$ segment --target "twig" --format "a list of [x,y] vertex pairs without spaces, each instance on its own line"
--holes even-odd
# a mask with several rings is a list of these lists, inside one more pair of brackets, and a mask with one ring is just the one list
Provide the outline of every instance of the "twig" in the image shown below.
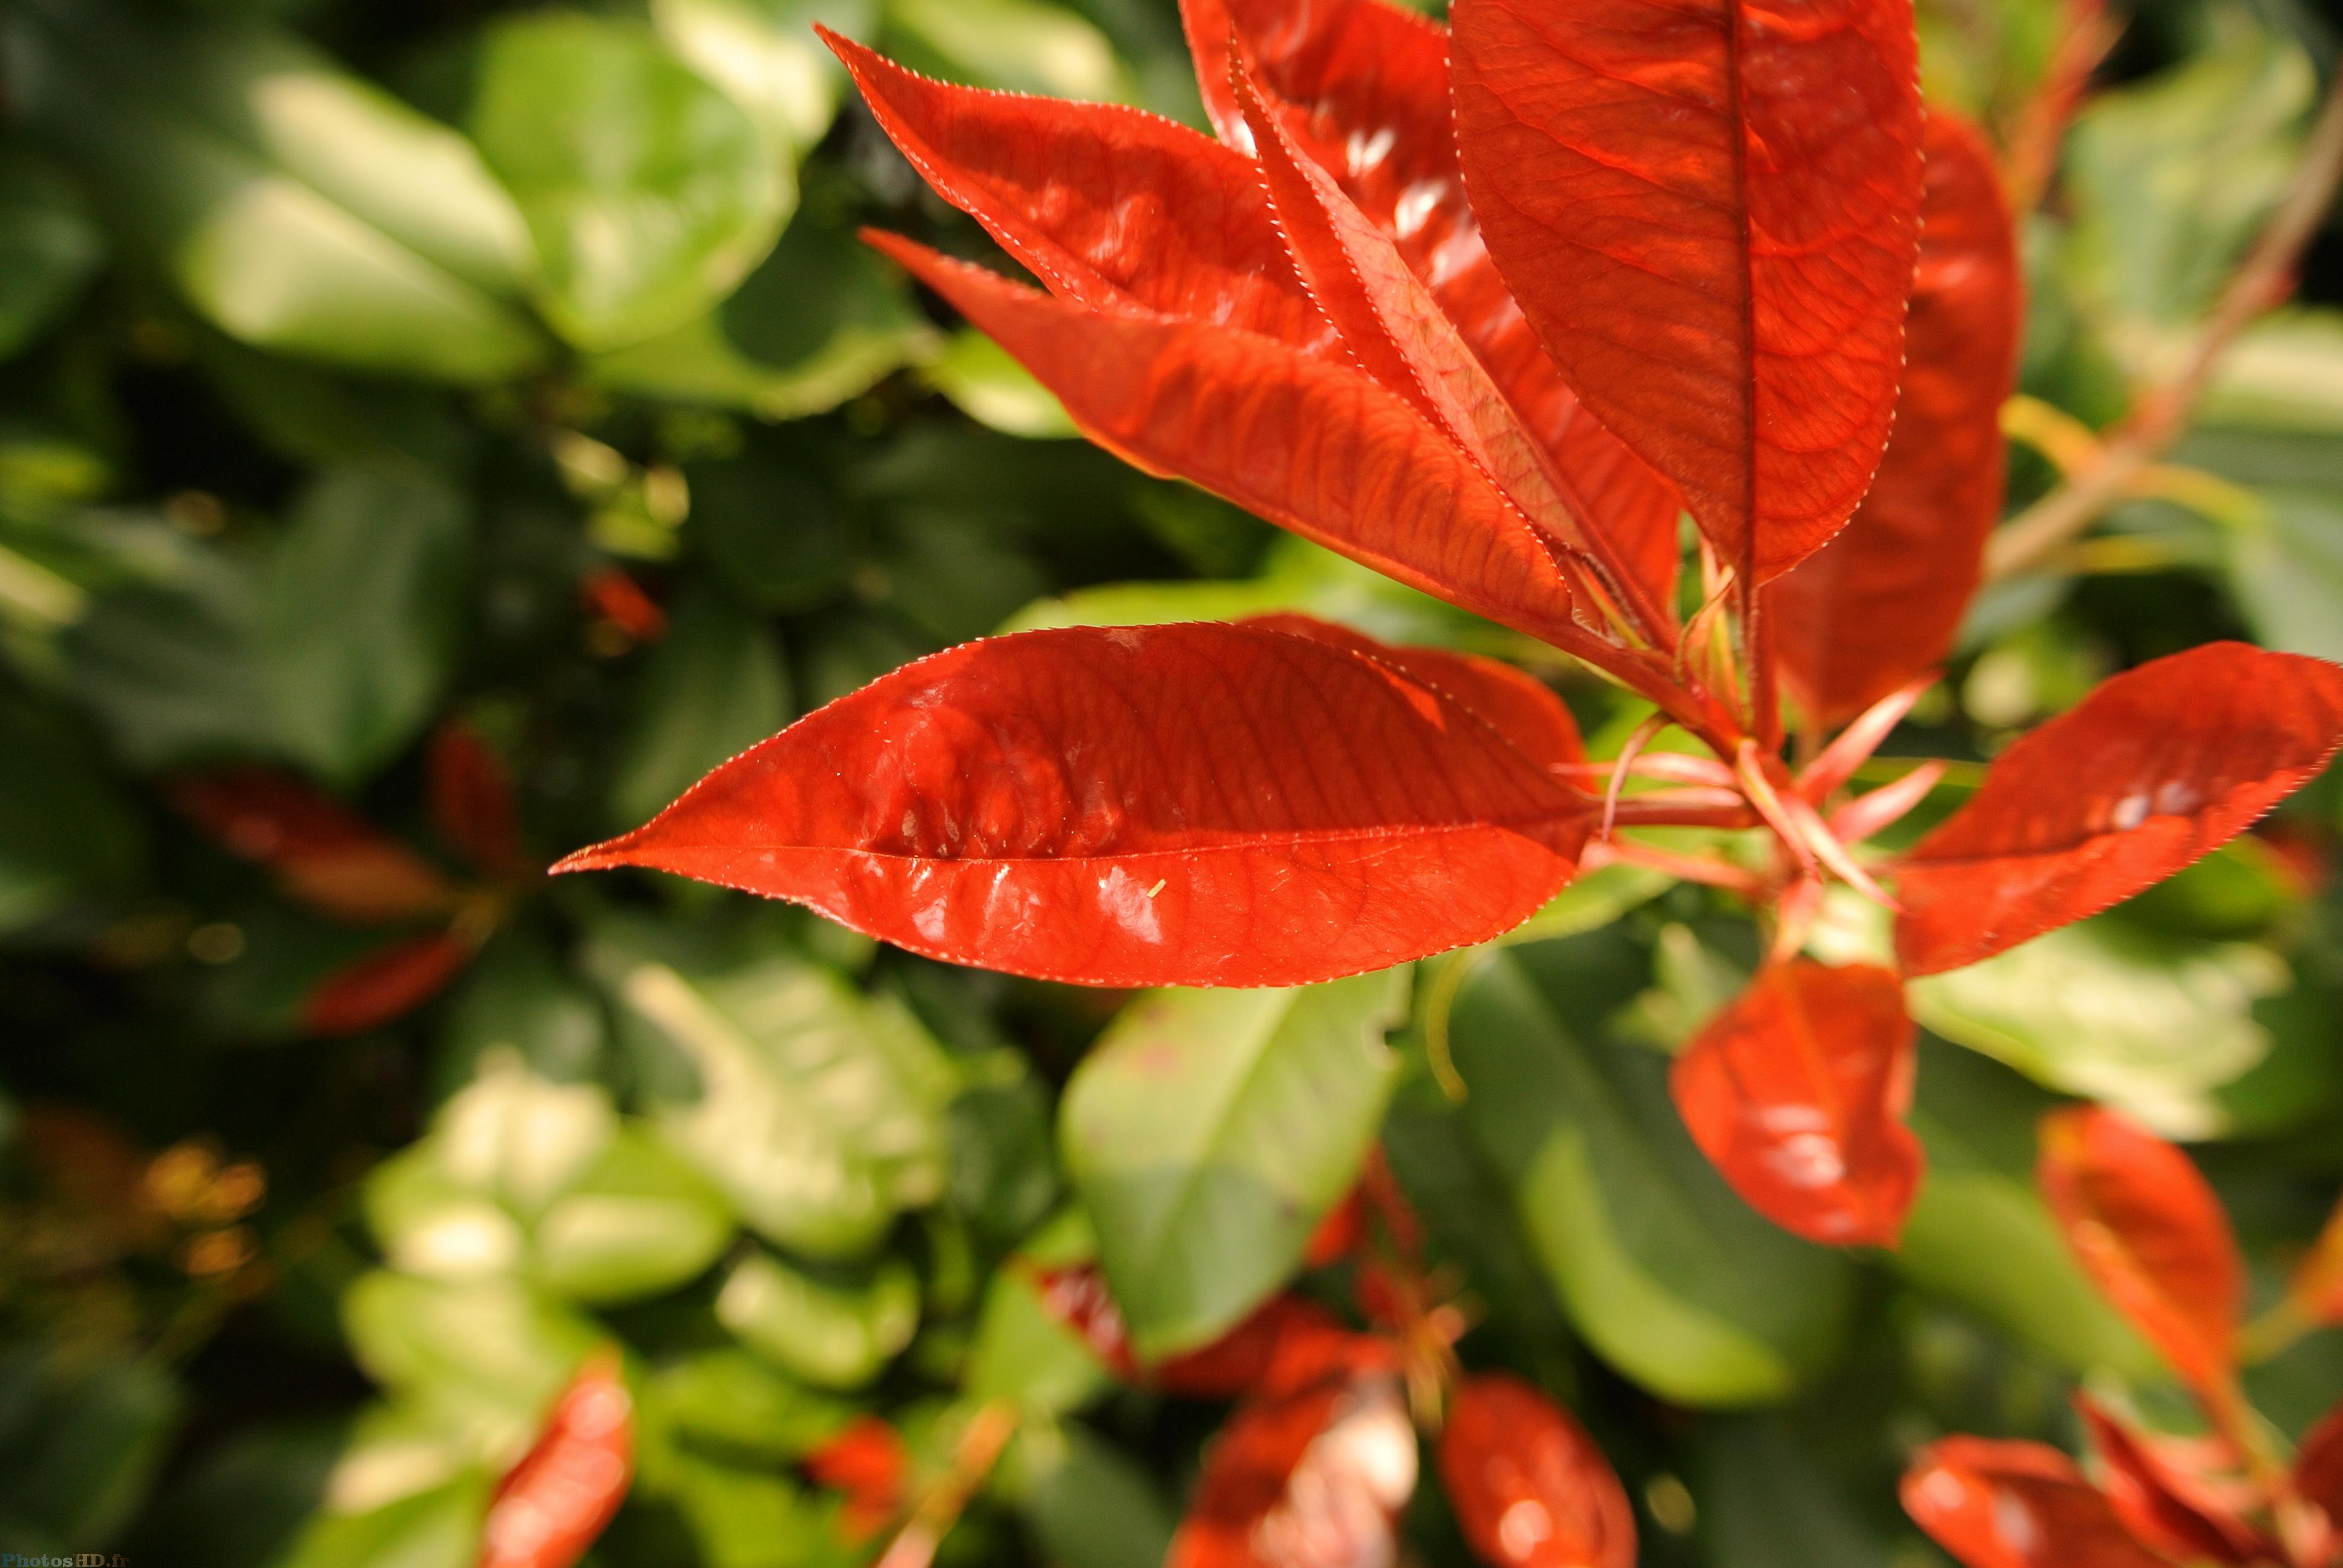
[[2107,507],[2128,494],[2139,476],[2180,433],[2212,379],[2220,357],[2245,327],[2269,307],[2289,278],[2343,179],[2343,75],[2331,85],[2289,186],[2277,210],[2204,323],[2178,374],[2142,397],[2136,411],[2104,446],[2095,461],[1996,533],[1987,550],[1986,576],[1994,580],[2030,568],[2089,526]]
[[1018,1426],[1016,1407],[1004,1399],[985,1403],[970,1417],[956,1443],[950,1471],[921,1498],[911,1517],[879,1559],[877,1568],[930,1568],[939,1547],[991,1470]]

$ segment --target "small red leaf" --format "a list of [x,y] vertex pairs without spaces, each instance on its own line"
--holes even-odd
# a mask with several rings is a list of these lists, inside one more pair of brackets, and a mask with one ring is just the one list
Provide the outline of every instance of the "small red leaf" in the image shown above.
[[637,642],[655,642],[663,637],[669,625],[665,612],[626,571],[616,567],[605,567],[591,573],[579,583],[579,597],[588,609],[611,623]]
[[435,824],[442,839],[486,872],[509,879],[526,870],[510,778],[503,761],[477,733],[463,725],[452,723],[443,726],[433,738],[428,755],[429,794]]
[[1493,1568],[1634,1568],[1636,1553],[1633,1510],[1616,1474],[1580,1424],[1526,1382],[1510,1375],[1493,1374],[1471,1378],[1455,1392],[1439,1451],[1439,1472],[1466,1542]]
[[1491,264],[1464,192],[1452,129],[1445,30],[1414,14],[1377,0],[1183,0],[1182,8],[1206,104],[1225,141],[1250,153],[1255,146],[1225,67],[1232,35],[1253,60],[1282,128],[1373,224],[1390,237],[1573,489],[1581,519],[1662,618],[1672,620],[1681,503],[1674,487],[1581,407]]
[[880,125],[937,192],[974,216],[1058,296],[1101,310],[1131,308],[1265,335],[1299,349],[1340,353],[1332,330],[1303,288],[1282,242],[1257,171],[1244,156],[1173,123],[1122,106],[1073,103],[954,86],[920,77],[825,29],[822,35],[851,72]]
[[1774,642],[1785,686],[1815,724],[1835,728],[1938,665],[1950,648],[1981,575],[1985,542],[2001,514],[2005,454],[1999,412],[2014,380],[2023,318],[2023,282],[2011,221],[1990,151],[1973,126],[1939,110],[1929,115],[1919,262],[1906,331],[1906,363],[1890,440],[1874,485],[1845,530],[1772,587]]
[[2103,1293],[2158,1348],[2175,1370],[2200,1391],[2224,1388],[2234,1374],[2236,1329],[2244,1301],[2244,1272],[2227,1214],[2196,1166],[2179,1150],[2098,1107],[2082,1106],[2054,1112],[2042,1122],[2037,1175],[2040,1186],[2074,1252]]
[[1673,1066],[1671,1084],[1676,1104],[1694,1140],[1746,1202],[1788,1231],[1821,1243],[1892,1245],[1918,1186],[1923,1157],[1918,1141],[1903,1121],[1912,1093],[1916,1035],[1904,1006],[1900,980],[1886,970],[1869,966],[1831,967],[1802,960],[1763,970],[1743,995],[1706,1026]]
[[393,1022],[419,1008],[447,987],[469,962],[476,950],[450,934],[436,933],[395,942],[351,963],[327,977],[309,993],[301,1009],[300,1026],[308,1034],[335,1037],[358,1033]]
[[1318,1269],[1330,1267],[1347,1258],[1364,1243],[1366,1233],[1366,1209],[1361,1191],[1354,1188],[1327,1214],[1312,1235],[1304,1250],[1303,1261],[1306,1268]]
[[805,1473],[820,1486],[846,1494],[840,1523],[850,1540],[867,1541],[903,1509],[911,1454],[894,1428],[876,1416],[863,1415],[802,1460]]
[[1375,1568],[1394,1559],[1394,1516],[1413,1491],[1418,1468],[1414,1437],[1393,1377],[1383,1373],[1361,1377],[1339,1371],[1298,1391],[1256,1400],[1240,1407],[1207,1452],[1192,1506],[1165,1559],[1165,1568]]
[[559,1398],[538,1442],[500,1482],[488,1516],[478,1568],[569,1568],[606,1528],[627,1493],[635,1463],[633,1403],[619,1373],[616,1355],[602,1352],[588,1360]]
[[1407,402],[1352,365],[1301,352],[1254,333],[1127,310],[1101,311],[1062,302],[890,236],[871,236],[871,242],[940,292],[1050,388],[1090,438],[1150,471],[1174,474],[1379,571],[1537,638],[1565,634],[1572,624],[1568,585],[1551,551],[1483,471]]
[[264,769],[237,769],[181,778],[168,786],[168,798],[178,809],[234,854],[270,868],[287,895],[337,919],[365,924],[387,923],[446,914],[457,901],[457,889],[439,871],[345,806],[292,775]]
[[1921,179],[1921,118],[1913,19],[1908,0],[1826,0],[1790,9],[1736,0],[1666,6],[1645,0],[1457,0],[1451,14],[1454,112],[1464,177],[1497,269],[1584,405],[1646,461],[1676,482],[1707,538],[1760,583],[1786,570],[1839,530],[1868,487],[1887,437],[1901,371],[1904,320],[1914,276]]
[[2322,1511],[2328,1526],[2325,1533],[2331,1556],[2343,1547],[2343,1404],[2337,1405],[2303,1438],[2292,1473],[2295,1490],[2304,1501]]
[[2338,1203],[2313,1247],[2298,1266],[2289,1284],[2289,1295],[2295,1309],[2312,1322],[2328,1325],[2343,1325],[2343,1201]]
[[1497,935],[1524,919],[1566,879],[1587,829],[1589,803],[1558,784],[1459,701],[1381,660],[1259,627],[1177,625],[1040,631],[970,644],[900,668],[723,766],[644,829],[569,858],[558,870],[641,865],[804,903],[854,929],[935,958],[1079,983],[1121,986],[1301,984],[1373,970]]
[[2129,1536],[2106,1498],[2087,1483],[2066,1455],[2040,1443],[1951,1437],[1923,1449],[1903,1479],[1901,1498],[1909,1515],[1941,1546],[1969,1568],[2171,1568],[2165,1559]]
[[1551,688],[1513,666],[1475,655],[1438,648],[1387,645],[1349,628],[1297,614],[1280,614],[1251,618],[1239,623],[1310,638],[1381,660],[1433,687],[1473,710],[1537,766],[1553,773],[1585,762],[1583,739],[1571,712]]
[[2169,1462],[2145,1439],[2087,1396],[2077,1395],[2074,1401],[2100,1465],[2099,1486],[2117,1514],[2135,1537],[2178,1561],[2247,1565],[2278,1559],[2277,1545],[2227,1507],[2195,1476]]
[[2235,837],[2283,798],[2316,776],[2343,740],[2343,668],[2313,658],[2218,642],[2157,660],[2106,681],[2076,709],[2025,736],[1996,759],[1980,791],[1899,863],[1897,950],[1907,973],[1928,974],[1975,962],[2138,893]]

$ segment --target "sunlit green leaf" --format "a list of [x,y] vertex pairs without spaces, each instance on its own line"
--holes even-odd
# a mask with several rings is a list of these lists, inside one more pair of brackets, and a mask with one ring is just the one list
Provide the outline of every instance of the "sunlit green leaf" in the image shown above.
[[651,0],[651,16],[660,35],[679,57],[734,96],[790,155],[812,148],[829,127],[844,87],[845,74],[814,33],[817,23],[850,37],[863,38],[872,27],[877,9],[874,0]]
[[760,1250],[739,1258],[728,1275],[716,1302],[717,1316],[746,1346],[791,1374],[820,1387],[849,1389],[867,1384],[909,1342],[919,1321],[919,1292],[916,1279],[899,1261],[883,1265],[867,1284],[837,1284],[819,1280]]

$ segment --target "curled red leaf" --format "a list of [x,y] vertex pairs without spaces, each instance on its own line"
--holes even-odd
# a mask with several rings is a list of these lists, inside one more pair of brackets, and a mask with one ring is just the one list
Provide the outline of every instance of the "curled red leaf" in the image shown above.
[[1418,1473],[1415,1440],[1395,1378],[1384,1372],[1363,1376],[1339,1370],[1298,1390],[1257,1399],[1239,1407],[1207,1452],[1192,1503],[1166,1557],[1166,1568],[1376,1568],[1393,1560],[1395,1515],[1413,1493]]
[[604,1531],[625,1497],[632,1477],[634,1460],[634,1408],[613,1353],[598,1352],[586,1362],[557,1402],[537,1442],[498,1483],[486,1523],[478,1568],[568,1568]]
[[1968,1568],[2171,1568],[2166,1559],[2131,1537],[2105,1497],[2087,1482],[2066,1455],[2042,1444],[1953,1436],[1923,1449],[1903,1479],[1901,1496],[1908,1514],[1943,1548]]
[[1616,1474],[1580,1424],[1528,1383],[1506,1374],[1490,1374],[1467,1379],[1452,1401],[1439,1451],[1439,1471],[1465,1540],[1492,1568],[1633,1568],[1636,1553],[1633,1510]]
[[457,901],[457,889],[438,870],[338,801],[290,774],[254,767],[182,777],[167,787],[171,803],[230,852],[269,868],[288,896],[336,919],[364,924],[387,923],[446,914]]
[[1788,1231],[1825,1244],[1893,1244],[1918,1187],[1923,1158],[1918,1141],[1903,1122],[1912,1093],[1917,1039],[1895,974],[1873,966],[1830,967],[1803,960],[1762,970],[1745,993],[1704,1028],[1672,1068],[1671,1084],[1676,1104],[1694,1140],[1746,1202]]
[[2213,1488],[2185,1468],[2168,1462],[2152,1442],[2094,1401],[2078,1394],[2075,1402],[2099,1466],[2098,1485],[2116,1513],[2135,1537],[2177,1561],[2243,1565],[2278,1560],[2278,1547],[2222,1502]]
[[1898,862],[1897,952],[1907,973],[1926,974],[1970,964],[2137,893],[2222,845],[2318,773],[2343,741],[2343,668],[2320,659],[2217,642],[2154,661],[2106,681],[2077,708],[2021,738],[1996,760],[1978,793]]
[[1463,176],[1497,269],[1582,401],[1641,457],[1676,482],[1703,532],[1756,583],[1781,574],[1830,538],[1855,510],[1878,467],[1896,403],[1918,235],[1922,130],[1914,25],[1908,0],[1833,0],[1792,8],[1738,0],[1663,5],[1644,0],[1457,0],[1451,12],[1453,95]]
[[2083,1106],[2054,1112],[2042,1122],[2037,1175],[2041,1189],[2074,1253],[2104,1294],[2160,1351],[2176,1371],[2200,1391],[2224,1389],[2235,1372],[2237,1328],[2245,1296],[2244,1271],[2226,1211],[2195,1165],[2179,1150],[2100,1107]]
[[868,1541],[901,1511],[906,1498],[910,1465],[910,1452],[895,1428],[878,1417],[865,1414],[801,1460],[802,1469],[817,1485],[843,1493],[846,1500],[840,1517],[840,1525],[850,1541]]
[[417,1009],[445,990],[472,960],[475,949],[451,934],[435,932],[391,943],[335,971],[311,990],[302,1004],[299,1022],[306,1033],[329,1037],[360,1033],[395,1021]]
[[2314,1530],[2317,1547],[2324,1549],[2328,1562],[2343,1555],[2343,1404],[2338,1404],[2306,1434],[2298,1450],[2292,1477],[2294,1491],[2304,1502],[2319,1512],[2326,1528]]
[[526,868],[510,776],[503,761],[476,732],[461,724],[444,725],[433,737],[428,754],[429,795],[435,825],[442,839],[483,870],[501,878],[518,877]]
[[1974,126],[1940,110],[1928,115],[1919,257],[1906,337],[1906,364],[1892,432],[1877,476],[1845,529],[1771,587],[1775,648],[1785,686],[1814,724],[1839,726],[1937,665],[1949,649],[1981,576],[1986,541],[2002,512],[2005,447],[1998,416],[2014,380],[2024,319],[2023,281],[2014,229],[1991,153]]
[[914,663],[828,707],[717,770],[646,828],[572,857],[557,870],[641,865],[804,903],[855,929],[931,957],[1081,983],[1122,986],[1302,984],[1376,969],[1496,935],[1530,915],[1569,876],[1591,809],[1460,702],[1383,660],[1261,627],[1177,626],[1049,630],[978,642]]

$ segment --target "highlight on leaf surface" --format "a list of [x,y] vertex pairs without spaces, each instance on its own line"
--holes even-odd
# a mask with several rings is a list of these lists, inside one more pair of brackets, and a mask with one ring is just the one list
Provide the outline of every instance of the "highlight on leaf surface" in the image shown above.
[[1438,1463],[1444,1489],[1468,1544],[1493,1568],[1634,1568],[1637,1550],[1633,1508],[1614,1470],[1576,1421],[1524,1381],[1500,1372],[1470,1377],[1454,1392],[1442,1435]]
[[2014,229],[1992,153],[1976,129],[1943,110],[1929,111],[1919,255],[1906,335],[1906,359],[1891,437],[1871,487],[1844,530],[1771,586],[1773,643],[1786,688],[1812,724],[1836,727],[1938,665],[1950,648],[1981,576],[1986,542],[2001,513],[2005,485],[2001,407],[2015,380],[2024,316],[2024,283]]
[[2107,680],[2077,707],[2026,735],[1996,759],[1978,793],[1894,866],[1903,911],[1896,921],[1896,948],[1906,974],[1922,975],[1964,966],[2105,909],[2176,872],[2226,842],[2318,773],[2343,741],[2343,666],[2235,643],[2212,643],[2151,662]]
[[1453,99],[1463,171],[1496,267],[1580,399],[1637,455],[1677,484],[1705,536],[1755,583],[1780,576],[1839,530],[1872,483],[1894,413],[1918,236],[1922,122],[1913,15],[1907,0],[1839,0],[1792,9],[1730,0],[1672,8],[1619,0],[1557,6],[1530,0],[1458,0],[1451,14]]
[[1363,972],[1493,937],[1525,919],[1570,876],[1593,805],[1563,785],[1459,699],[1374,656],[1260,626],[1172,625],[1039,631],[974,643],[913,663],[827,707],[717,770],[644,829],[569,858],[558,870],[646,866],[806,904],[855,929],[931,957],[1080,983],[1126,986],[1302,984]]
[[1693,1139],[1745,1201],[1785,1229],[1822,1244],[1893,1244],[1919,1185],[1923,1157],[1918,1141],[1902,1121],[1911,1103],[1917,1033],[1905,1009],[1901,983],[1892,972],[1872,966],[1831,967],[1800,959],[1762,970],[1744,993],[1702,1029],[1672,1067],[1670,1089]]
[[1907,1513],[1942,1547],[1967,1568],[2171,1568],[2165,1559],[2131,1537],[2107,1500],[2062,1452],[2041,1443],[1956,1437],[1941,1440],[1920,1452],[1903,1480],[1901,1493]]
[[634,1469],[634,1408],[614,1352],[604,1351],[592,1355],[558,1398],[536,1443],[499,1483],[487,1521],[478,1568],[570,1568],[602,1533],[626,1496]]
[[2225,1389],[2236,1373],[2236,1334],[2245,1299],[2244,1271],[2227,1213],[2196,1166],[2177,1148],[2094,1106],[2055,1111],[2041,1124],[2039,1185],[2078,1261],[2102,1292],[2164,1355],[2176,1371],[2199,1391]]

